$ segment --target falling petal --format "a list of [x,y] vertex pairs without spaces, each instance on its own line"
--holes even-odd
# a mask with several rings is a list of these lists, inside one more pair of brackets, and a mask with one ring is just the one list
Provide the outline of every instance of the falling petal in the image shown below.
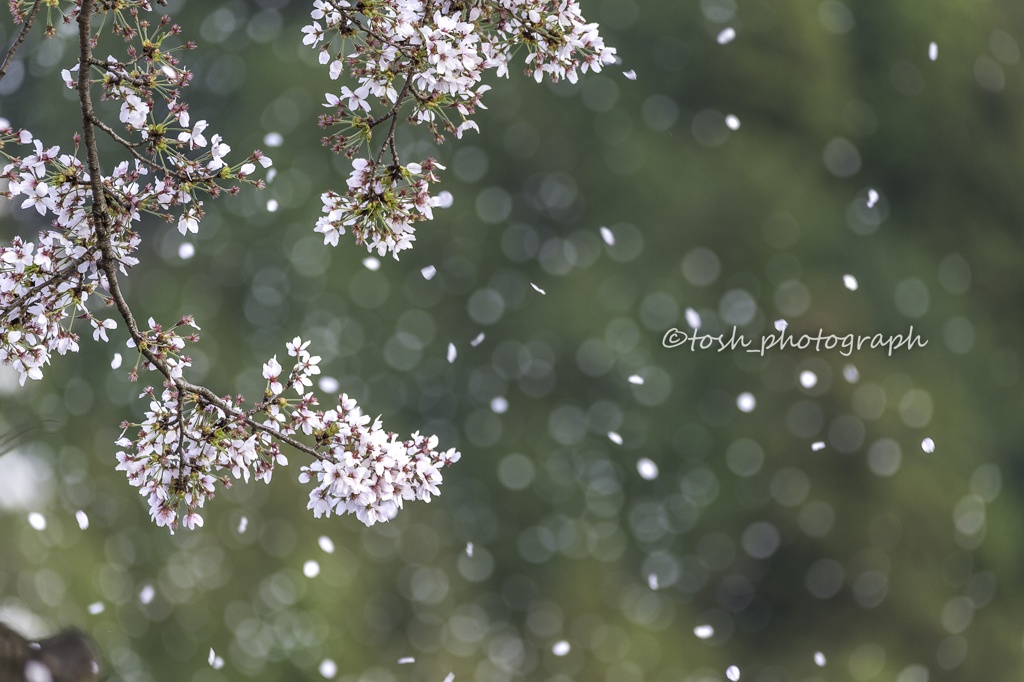
[[607,245],[612,246],[615,244],[615,238],[613,232],[607,227],[602,226],[600,229],[600,233],[603,240]]
[[637,470],[641,477],[646,480],[653,480],[657,478],[659,474],[659,470],[657,464],[648,458],[640,458],[637,462]]
[[474,546],[472,542],[468,542],[466,546],[465,552],[468,557],[472,557],[473,556]]
[[738,666],[733,665],[726,668],[726,677],[732,682],[737,682],[740,678],[741,674]]
[[432,264],[421,269],[421,275],[428,281],[432,279],[436,274],[436,269]]
[[147,605],[152,602],[155,596],[155,590],[153,586],[146,584],[142,589],[139,594],[139,600],[143,605]]
[[750,413],[756,408],[756,399],[751,392],[744,392],[739,395],[736,402],[739,410],[745,413]]
[[105,610],[105,605],[101,602],[96,602],[89,605],[87,609],[91,615],[97,615],[101,613]]
[[774,326],[776,330],[781,332],[785,330],[788,326],[788,322],[784,319],[779,319],[774,322]]
[[81,510],[76,511],[76,519],[81,530],[86,530],[89,526],[89,519],[87,514]]
[[178,256],[183,260],[190,260],[195,254],[195,246],[190,242],[184,242],[178,246]]
[[931,42],[929,46],[929,50],[928,54],[931,61],[936,61],[938,54],[938,48],[937,43]]
[[691,329],[696,330],[701,327],[702,322],[700,314],[692,308],[686,308],[684,316],[687,324]]
[[475,337],[470,342],[471,347],[476,347],[480,345],[484,341],[485,337],[485,333],[481,332]]
[[737,116],[731,114],[726,116],[725,121],[727,127],[734,131],[739,129],[741,124]]
[[623,440],[620,434],[611,430],[607,435],[609,439],[613,442],[618,445],[622,445]]
[[332,659],[324,659],[319,666],[319,672],[325,679],[333,679],[337,673],[337,665]]
[[634,374],[629,377],[628,378],[629,383],[636,385],[644,385],[644,379],[638,375]]
[[535,284],[531,282],[531,286],[534,290],[543,295],[546,295],[546,292]]
[[857,290],[858,286],[858,282],[856,278],[852,275],[847,274],[843,276],[844,286],[849,290],[853,291]]
[[334,552],[335,546],[333,542],[329,537],[325,536],[320,536],[318,540],[319,547],[326,553],[330,554]]
[[636,74],[635,70],[631,70],[623,72],[623,75],[628,79],[632,81],[635,81],[637,77]]
[[120,353],[115,353],[112,360],[111,365],[111,369],[117,369],[121,366],[122,362],[122,357]]
[[818,377],[813,371],[805,370],[799,374],[799,381],[802,386],[807,389],[813,388],[818,383]]
[[564,640],[555,643],[552,649],[552,653],[556,656],[561,657],[566,655],[571,651],[571,646],[569,642]]
[[340,386],[338,380],[332,377],[324,376],[318,382],[318,386],[320,390],[329,393],[333,393],[337,392]]
[[705,624],[703,625],[699,625],[694,628],[694,634],[700,639],[708,639],[714,635],[714,628],[709,624]]
[[447,349],[447,360],[449,364],[453,363],[457,357],[457,350],[454,343],[449,343]]
[[497,396],[491,400],[490,406],[492,411],[497,414],[504,414],[508,409],[509,405],[507,399],[501,396]]
[[45,530],[47,526],[46,518],[41,513],[33,512],[28,515],[29,524],[36,530],[39,531]]
[[380,269],[381,263],[379,259],[371,256],[363,259],[362,264],[368,269],[372,271],[376,271]]
[[879,195],[877,191],[873,189],[869,189],[868,194],[867,207],[872,208],[876,205],[879,199]]
[[402,665],[415,663],[415,657],[404,657],[397,660],[398,664]]
[[279,201],[272,199],[267,202],[266,208],[268,212],[276,212],[279,208]]
[[928,437],[922,440],[921,446],[922,450],[926,453],[933,453],[935,449],[935,444],[932,438]]
[[320,574],[320,566],[318,562],[314,560],[307,560],[303,566],[303,574],[309,578],[313,578]]
[[239,525],[237,531],[240,534],[244,534],[246,531],[248,523],[248,520],[246,516],[242,516],[240,520]]
[[824,667],[826,664],[826,658],[824,654],[819,651],[814,654],[814,660],[815,664],[819,667]]
[[658,579],[657,574],[651,573],[648,577],[648,584],[650,589],[655,591],[659,589],[659,583]]
[[852,364],[847,364],[843,369],[843,375],[848,383],[856,383],[859,379],[859,372],[856,367]]
[[825,448],[825,443],[822,441],[817,441],[812,444],[812,451],[819,451]]
[[720,32],[717,36],[716,40],[718,44],[723,45],[730,43],[736,36],[736,32],[734,28],[730,27],[727,27]]

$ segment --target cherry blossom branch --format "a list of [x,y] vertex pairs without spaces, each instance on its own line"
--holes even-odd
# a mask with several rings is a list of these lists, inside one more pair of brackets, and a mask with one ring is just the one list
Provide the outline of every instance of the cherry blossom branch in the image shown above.
[[6,74],[16,52],[22,44],[31,28],[33,22],[41,7],[41,0],[36,0],[26,19],[24,25],[15,42],[9,50],[3,65],[0,69],[0,80],[2,80]]
[[[99,249],[102,255],[99,266],[105,274],[110,295],[132,338],[142,355],[181,392],[190,393],[228,414],[241,420],[252,429],[265,433],[278,440],[318,459],[325,458],[321,453],[284,434],[258,423],[234,409],[208,389],[173,376],[167,364],[147,347],[146,339],[139,330],[136,320],[120,289],[116,267],[117,259],[111,246],[110,235],[110,222],[99,162],[95,133],[95,127],[106,127],[96,117],[91,98],[88,69],[80,69],[78,86],[83,122],[83,141],[86,152],[93,198],[92,214]],[[88,64],[92,58],[91,23],[93,0],[83,0],[78,18],[80,51],[80,63]],[[134,155],[148,165],[153,165],[139,155]],[[116,133],[108,128],[109,132],[117,139]],[[179,413],[179,419],[184,420],[184,415]]]
[[98,249],[98,245],[93,245],[87,249],[85,253],[61,270],[55,273],[45,281],[31,288],[6,307],[0,310],[0,318],[4,318],[13,311],[25,305],[26,302],[42,290],[58,281],[63,280],[91,257]]

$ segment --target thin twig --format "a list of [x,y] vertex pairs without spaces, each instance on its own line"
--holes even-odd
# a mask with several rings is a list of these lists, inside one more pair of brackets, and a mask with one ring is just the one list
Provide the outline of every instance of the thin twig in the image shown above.
[[0,81],[5,76],[16,52],[25,39],[41,6],[41,0],[35,0],[33,7],[26,19],[23,27],[17,39],[8,52],[7,56],[3,65],[0,69]]
[[81,256],[63,269],[54,274],[45,281],[33,287],[23,294],[17,300],[1,310],[0,311],[0,317],[5,317],[16,309],[24,305],[30,297],[37,293],[44,288],[54,283],[55,281],[63,279],[84,262],[89,259],[92,255],[98,249],[98,245],[93,245]]

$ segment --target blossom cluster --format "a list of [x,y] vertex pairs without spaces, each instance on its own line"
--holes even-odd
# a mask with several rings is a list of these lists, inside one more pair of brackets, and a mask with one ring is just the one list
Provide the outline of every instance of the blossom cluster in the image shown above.
[[[388,178],[403,175],[410,167],[401,167],[394,146],[394,127],[404,103],[410,101],[409,123],[427,124],[440,144],[448,132],[460,137],[468,129],[480,130],[471,117],[489,86],[480,83],[486,70],[494,69],[498,76],[508,76],[510,60],[518,49],[525,48],[525,72],[541,83],[546,74],[554,83],[563,78],[575,83],[581,74],[616,61],[615,49],[604,45],[596,24],[585,23],[577,0],[500,0],[484,3],[467,3],[450,0],[362,0],[354,5],[345,0],[314,0],[310,24],[303,27],[304,43],[319,50],[319,62],[329,65],[330,78],[337,79],[346,71],[359,82],[354,90],[344,85],[338,94],[328,93],[326,106],[337,111],[320,117],[321,128],[340,126],[340,131],[323,138],[324,145],[351,158],[369,143],[375,127],[390,120],[390,129],[378,152],[355,166],[344,198],[332,193],[324,194],[324,210],[329,220],[319,220],[316,230],[325,234],[325,243],[337,244],[337,233],[351,227],[359,243],[396,255],[413,240],[408,202],[387,201],[383,193],[371,198],[374,208],[366,211],[367,188],[388,186]],[[392,165],[381,163],[385,147],[391,147]],[[415,218],[429,218],[429,213],[419,212]],[[384,109],[374,117],[374,106]],[[429,205],[426,195],[417,201]]]
[[[347,395],[340,395],[337,409],[319,410],[316,395],[306,390],[320,371],[320,358],[307,352],[308,343],[296,338],[286,346],[295,363],[286,376],[276,356],[262,366],[268,384],[262,400],[243,413],[241,398],[223,400],[221,407],[204,401],[168,382],[159,398],[151,387],[143,393],[152,400],[143,423],[122,425],[137,430],[135,440],[122,435],[118,442],[118,467],[148,500],[151,518],[160,526],[193,528],[204,523],[198,511],[214,495],[217,481],[229,488],[233,478],[249,481],[250,475],[269,484],[275,466],[288,463],[273,435],[312,437],[317,461],[302,470],[300,480],[307,483],[314,473],[320,484],[312,493],[309,506],[317,517],[332,511],[354,513],[367,525],[390,519],[405,500],[420,499],[428,501],[441,482],[440,467],[459,460],[457,451],[435,452],[437,439],[414,434],[409,441],[399,441],[396,434],[383,432],[379,418],[368,426],[370,420]],[[298,398],[283,397],[293,389]]]
[[[215,197],[224,191],[236,193],[241,182],[263,185],[250,177],[273,162],[258,150],[232,166],[224,159],[232,150],[217,133],[206,138],[207,121],[191,123],[187,105],[179,101],[181,88],[187,85],[192,74],[181,67],[173,53],[179,48],[161,49],[165,39],[180,32],[165,16],[155,28],[139,18],[136,3],[125,3],[132,11],[119,11],[115,28],[129,43],[126,62],[118,62],[112,55],[91,65],[92,74],[103,89],[103,98],[121,101],[119,117],[129,135],[138,134],[138,141],[130,142],[98,120],[96,125],[126,147],[134,158],[118,163],[109,175],[102,176],[109,257],[123,274],[139,261],[132,255],[141,241],[135,227],[146,212],[176,223],[180,233],[196,232],[204,211],[199,192]],[[0,154],[8,159],[0,175],[7,185],[1,195],[51,220],[52,229],[41,233],[37,242],[15,239],[10,246],[0,246],[0,363],[18,368],[22,379],[41,379],[52,352],[78,351],[78,336],[71,328],[75,317],[84,317],[93,326],[95,338],[107,341],[106,330],[114,328],[113,320],[98,320],[88,306],[91,300],[108,299],[109,285],[100,266],[101,254],[92,180],[81,158],[78,135],[73,153],[61,153],[60,146],[48,146],[25,130],[14,130],[6,120],[0,120]],[[77,88],[80,63],[60,74],[68,88]],[[156,115],[157,99],[162,99],[167,113],[161,118]]]

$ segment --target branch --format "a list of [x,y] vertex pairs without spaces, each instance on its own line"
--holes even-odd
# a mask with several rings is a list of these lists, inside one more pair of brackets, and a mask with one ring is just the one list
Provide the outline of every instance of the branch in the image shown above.
[[17,39],[8,52],[7,56],[3,65],[0,69],[0,81],[5,76],[16,52],[24,41],[41,6],[41,0],[35,0],[34,4]]
[[392,117],[392,121],[390,127],[386,140],[382,145],[377,157],[376,163],[379,164],[384,154],[385,148],[390,147],[394,164],[397,167],[399,163],[398,155],[395,147],[394,138],[395,131],[398,118],[398,112],[408,94],[412,82],[413,74],[410,72],[392,110],[388,115]]
[[[102,254],[100,266],[106,276],[108,289],[119,313],[127,326],[129,333],[142,355],[181,392],[190,393],[236,418],[240,419],[253,430],[265,433],[297,449],[318,459],[325,459],[322,454],[292,438],[273,429],[258,423],[233,408],[207,388],[192,384],[180,378],[174,378],[165,362],[150,350],[120,289],[117,274],[116,256],[111,245],[111,225],[100,169],[95,130],[99,126],[119,141],[117,135],[98,120],[91,99],[88,68],[81,68],[79,74],[78,90],[83,120],[83,142],[86,150],[93,201],[92,210],[93,222],[97,235],[98,247]],[[92,59],[91,40],[91,18],[94,0],[82,0],[81,7],[78,17],[80,50],[80,63],[89,64]],[[149,165],[154,165],[128,146],[133,154]]]
[[66,277],[80,265],[91,257],[94,252],[98,249],[98,245],[93,245],[81,256],[63,269],[55,273],[45,281],[33,287],[15,301],[0,311],[0,318],[4,318],[15,309],[22,307],[29,298],[44,288],[52,284],[58,280],[62,280]]

